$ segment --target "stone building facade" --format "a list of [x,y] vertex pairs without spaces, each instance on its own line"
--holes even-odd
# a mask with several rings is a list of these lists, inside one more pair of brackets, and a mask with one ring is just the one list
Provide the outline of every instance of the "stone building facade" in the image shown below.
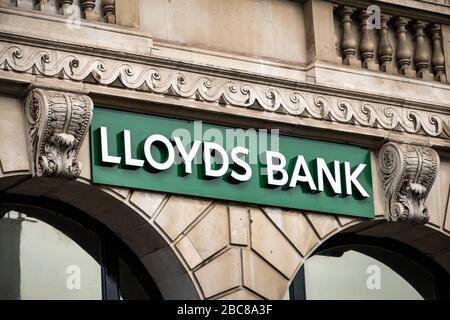
[[[450,269],[450,7],[449,1],[261,0],[224,1],[220,0],[0,0],[0,187],[2,200],[26,198],[61,202],[90,216],[114,233],[135,255],[153,280],[162,297],[168,299],[284,299],[289,297],[289,287],[303,264],[319,247],[337,235],[348,234],[393,239],[417,250],[448,273]],[[96,184],[92,182],[89,130],[93,112],[97,107],[192,120],[241,128],[279,128],[281,134],[297,137],[363,147],[370,151],[375,219],[367,219],[145,190]],[[371,4],[380,8],[379,27],[371,28],[375,20],[367,10]]]

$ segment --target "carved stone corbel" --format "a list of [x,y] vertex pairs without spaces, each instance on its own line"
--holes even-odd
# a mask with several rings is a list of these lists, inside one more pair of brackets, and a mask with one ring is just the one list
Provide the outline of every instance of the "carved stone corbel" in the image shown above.
[[81,170],[81,164],[76,158],[80,147],[84,139],[92,119],[93,103],[91,99],[85,95],[63,92],[38,89],[34,89],[28,93],[26,100],[26,116],[29,127],[30,147],[32,153],[33,165],[33,175],[38,176],[42,176],[59,177],[69,179],[75,179],[79,177]]
[[386,220],[395,222],[397,221],[424,224],[428,222],[430,214],[425,203],[426,199],[438,173],[439,163],[439,157],[436,151],[428,147],[419,146],[389,142],[383,145],[380,150],[378,158],[378,162],[385,195],[385,216]]

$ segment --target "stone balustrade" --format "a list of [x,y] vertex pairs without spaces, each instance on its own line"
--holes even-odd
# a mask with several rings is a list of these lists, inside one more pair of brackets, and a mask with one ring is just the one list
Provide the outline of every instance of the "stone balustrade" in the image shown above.
[[[329,9],[328,22],[334,22],[334,29],[337,40],[327,39],[327,43],[332,45],[324,45],[326,58],[317,57],[319,51],[314,51],[316,56],[312,61],[324,60],[333,64],[337,55],[337,63],[356,68],[382,72],[388,74],[434,81],[447,82],[446,62],[444,57],[443,30],[445,35],[446,26],[441,25],[444,21],[429,15],[420,15],[420,11],[408,11],[404,16],[402,11],[394,10],[391,5],[380,4],[382,8],[379,16],[379,24],[373,29],[373,12],[362,6],[358,7],[344,3],[355,3],[351,1],[335,1],[341,4],[316,0],[315,6],[323,8],[318,11],[322,13]],[[139,6],[142,2],[135,0],[0,0],[0,6],[16,8],[66,17],[72,21],[78,22],[82,19],[128,27],[139,28]],[[332,27],[320,30],[333,34]],[[331,17],[332,6],[334,9],[334,21]],[[306,4],[298,3],[298,6],[310,7]],[[336,41],[336,55],[334,51],[334,41]],[[152,33],[154,29],[150,30],[140,29]],[[415,17],[414,14],[421,16]]]
[[41,12],[45,14],[59,15],[66,16],[73,19],[79,18],[93,21],[110,23],[111,24],[116,24],[115,5],[115,0],[34,0],[0,0],[0,6],[16,8]]
[[370,28],[369,21],[372,13],[365,8],[360,9],[345,5],[335,5],[335,19],[339,28],[335,30],[338,38],[337,49],[338,61],[344,65],[409,77],[446,82],[445,67],[445,62],[442,41],[442,33],[440,24],[411,17],[380,14],[380,25],[376,28]]

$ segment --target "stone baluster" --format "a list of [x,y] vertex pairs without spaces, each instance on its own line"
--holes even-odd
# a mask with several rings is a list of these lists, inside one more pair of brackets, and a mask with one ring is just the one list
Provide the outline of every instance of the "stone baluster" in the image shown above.
[[403,17],[398,17],[395,22],[397,38],[398,39],[396,56],[398,64],[398,70],[401,75],[405,75],[411,77],[415,77],[415,72],[410,68],[411,60],[411,51],[407,43],[406,39],[407,31],[406,27],[410,20]]
[[425,45],[425,35],[424,30],[427,26],[426,22],[420,20],[416,20],[413,24],[412,27],[415,33],[414,38],[415,36],[415,49],[414,60],[416,68],[416,77],[428,80],[433,80],[433,75],[428,71],[429,63],[429,53]]
[[70,9],[73,4],[73,0],[61,0],[61,13],[64,15],[68,15],[73,13],[73,9]]
[[341,49],[343,54],[343,58],[342,63],[346,65],[359,66],[359,64],[355,56],[356,52],[356,42],[353,36],[352,31],[351,24],[352,20],[351,17],[356,8],[346,6],[338,7],[338,13],[341,19],[342,27]]
[[26,9],[29,10],[33,10],[33,1],[31,0],[17,0],[17,2],[16,3],[18,8]]
[[103,10],[106,22],[112,24],[116,24],[115,7],[115,0],[103,0],[102,5],[103,3]]
[[58,14],[59,12],[57,2],[57,0],[37,0],[37,2],[36,9],[42,12],[52,14]]
[[373,61],[374,55],[374,44],[372,38],[370,34],[368,23],[368,18],[372,15],[366,9],[358,10],[358,17],[360,21],[360,26],[361,36],[359,46],[359,51],[361,58],[361,67],[372,70],[378,70],[378,65]]
[[439,24],[433,23],[430,29],[432,36],[432,45],[433,49],[432,57],[431,61],[434,73],[435,80],[443,82],[447,82],[445,71],[445,61],[443,52],[441,38],[442,40],[441,31],[441,27]]
[[96,0],[80,0],[80,2],[82,9],[83,14],[82,15],[83,18],[88,20],[99,21],[100,19],[99,15],[95,12],[95,10]]
[[388,23],[392,16],[386,15],[381,15],[380,35],[377,53],[378,55],[378,59],[380,63],[380,70],[389,74],[394,74],[398,72],[392,63],[392,59],[393,49],[390,41],[388,32],[389,28]]

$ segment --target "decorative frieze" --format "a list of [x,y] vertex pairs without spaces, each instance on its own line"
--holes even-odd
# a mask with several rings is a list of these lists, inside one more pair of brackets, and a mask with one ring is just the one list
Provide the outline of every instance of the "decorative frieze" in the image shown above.
[[80,82],[87,81],[107,86],[119,83],[126,88],[171,96],[245,108],[252,108],[272,112],[284,113],[294,116],[361,126],[446,138],[450,137],[450,115],[436,110],[427,110],[423,108],[410,108],[406,105],[397,105],[385,102],[365,101],[360,99],[344,98],[318,90],[304,90],[294,87],[258,83],[180,70],[174,68],[155,66],[143,63],[136,63],[54,50],[15,45],[3,46],[0,42],[0,69],[37,74],[47,77],[56,77]]
[[33,171],[33,175],[38,176],[45,176],[75,179],[79,177],[81,170],[81,164],[77,159],[77,154],[86,134],[92,118],[93,103],[91,99],[85,95],[38,89],[33,89],[28,95],[25,102],[26,108],[26,116],[29,126],[30,148],[32,153]]
[[428,147],[419,146],[389,142],[382,146],[379,152],[378,163],[382,180],[385,196],[385,216],[386,220],[394,222],[409,222],[423,224],[428,222],[430,214],[425,203],[427,197],[432,187],[438,173],[439,163],[439,157],[436,151]]

